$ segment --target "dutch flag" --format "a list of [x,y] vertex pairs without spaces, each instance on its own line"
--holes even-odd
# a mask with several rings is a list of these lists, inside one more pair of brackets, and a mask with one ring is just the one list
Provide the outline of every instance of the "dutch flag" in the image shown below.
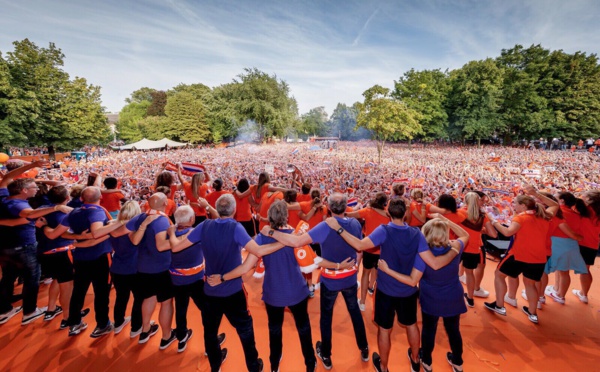
[[356,197],[353,197],[349,199],[348,200],[347,206],[351,207],[355,207],[358,203],[358,201]]
[[291,153],[291,155],[295,155],[299,153],[299,149],[297,148],[295,148]]

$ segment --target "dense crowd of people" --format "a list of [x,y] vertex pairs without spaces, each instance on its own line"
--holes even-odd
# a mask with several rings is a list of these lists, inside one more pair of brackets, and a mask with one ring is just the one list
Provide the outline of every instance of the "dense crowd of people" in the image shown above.
[[[546,151],[497,147],[387,146],[381,163],[375,163],[376,151],[371,143],[343,143],[333,149],[307,145],[249,145],[217,149],[189,149],[154,152],[99,152],[80,161],[67,160],[50,167],[48,162],[9,162],[0,182],[0,246],[0,325],[22,312],[24,325],[43,317],[48,322],[62,314],[60,327],[73,337],[86,330],[84,298],[92,284],[96,327],[89,335],[96,339],[112,332],[119,334],[130,324],[130,337],[144,344],[161,329],[160,350],[176,342],[178,352],[183,352],[194,332],[186,324],[190,298],[201,312],[206,350],[212,371],[218,371],[228,352],[220,347],[227,337],[218,329],[224,315],[239,334],[248,371],[262,371],[265,365],[256,348],[252,317],[248,312],[241,275],[253,270],[263,280],[263,298],[269,323],[270,369],[277,372],[281,358],[283,313],[287,306],[294,318],[307,371],[314,371],[319,357],[325,369],[332,369],[333,307],[340,292],[352,322],[358,351],[363,362],[371,361],[377,371],[387,371],[391,348],[391,332],[395,316],[406,329],[411,371],[431,371],[437,324],[441,316],[451,346],[447,358],[454,371],[463,371],[460,315],[475,307],[475,297],[486,298],[491,294],[481,286],[485,265],[484,239],[497,237],[511,241],[494,275],[495,301],[483,303],[484,308],[506,316],[505,303],[517,308],[517,292],[521,276],[525,289],[520,293],[527,303],[521,309],[532,323],[539,324],[538,311],[548,299],[565,304],[572,272],[580,276],[580,289],[574,289],[571,298],[585,303],[593,280],[589,267],[594,264],[600,242],[600,158],[591,152]],[[367,296],[375,294],[374,319],[378,327],[378,351],[370,353],[362,314]],[[320,290],[320,340],[314,344],[306,304]],[[39,281],[41,274],[51,279],[47,306],[38,306]],[[18,277],[23,281],[22,306],[12,307],[13,288]],[[111,318],[109,297],[112,284],[117,292]],[[416,322],[419,305],[422,316],[421,330]],[[151,318],[158,304],[158,325]],[[131,316],[125,311],[132,296]],[[553,285],[548,285],[550,273],[555,273]]]

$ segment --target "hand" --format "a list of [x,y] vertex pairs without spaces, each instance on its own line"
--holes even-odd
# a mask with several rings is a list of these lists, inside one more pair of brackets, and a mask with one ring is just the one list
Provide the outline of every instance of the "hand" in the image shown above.
[[343,261],[339,264],[339,269],[342,270],[355,266],[356,262],[355,260],[350,257],[349,257]]
[[222,283],[221,280],[221,275],[219,274],[214,274],[207,277],[206,278],[206,283],[213,287],[218,285]]
[[67,214],[68,214],[74,209],[65,205],[58,205],[56,209],[61,212]]
[[209,206],[209,204],[206,199],[202,198],[199,198],[198,201],[198,205],[199,203],[200,207],[205,208],[208,206]]
[[145,219],[140,226],[140,228],[148,228],[146,227],[156,219],[160,216],[158,215],[148,215]]
[[89,229],[87,229],[85,230],[79,234],[72,234],[72,237],[77,240],[84,240],[93,239],[93,235],[91,233]]
[[48,224],[46,219],[43,217],[41,217],[37,219],[35,225],[37,228],[41,228],[47,225]]
[[537,193],[537,191],[532,185],[526,184],[523,186],[523,190],[524,190],[526,194],[531,195],[536,195]]
[[264,236],[268,236],[268,234],[271,229],[272,228],[268,225],[264,226],[261,230],[260,233],[264,235]]
[[382,271],[387,273],[388,269],[389,271],[389,267],[388,265],[383,259],[379,259],[378,264],[379,269],[383,270]]
[[50,162],[45,160],[38,160],[31,163],[34,167],[46,167],[50,166]]
[[181,170],[182,169],[182,165],[179,161],[176,165],[178,170]]
[[167,235],[170,236],[175,236],[176,228],[177,230],[177,226],[175,223],[174,225],[170,225],[167,230]]
[[442,219],[446,219],[445,218],[442,214],[438,213],[430,213],[432,214],[428,214],[428,217],[432,219],[438,218]]
[[339,230],[341,227],[338,221],[334,217],[330,217],[325,220],[328,226],[334,230]]

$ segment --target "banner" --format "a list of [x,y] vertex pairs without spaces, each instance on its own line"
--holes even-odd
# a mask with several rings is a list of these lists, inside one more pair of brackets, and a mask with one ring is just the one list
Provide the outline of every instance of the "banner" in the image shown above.
[[[185,162],[181,163],[182,167],[181,171],[183,175],[190,176],[190,177],[197,173],[204,173],[206,170],[204,165]],[[165,169],[169,171],[177,171],[177,165],[173,163],[167,161]]]

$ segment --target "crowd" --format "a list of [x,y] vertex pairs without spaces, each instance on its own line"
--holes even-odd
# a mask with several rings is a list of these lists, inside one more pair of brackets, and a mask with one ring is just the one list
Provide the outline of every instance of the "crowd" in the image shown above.
[[[0,233],[7,238],[1,242],[0,325],[23,311],[22,325],[43,317],[47,322],[62,314],[61,328],[73,337],[86,330],[84,300],[90,285],[94,287],[95,328],[89,336],[97,338],[112,332],[118,334],[130,323],[130,336],[145,344],[161,328],[161,350],[176,342],[181,353],[194,333],[186,324],[190,297],[203,314],[204,342],[212,371],[218,371],[228,352],[220,347],[226,336],[217,332],[224,315],[238,332],[249,372],[264,369],[256,349],[252,319],[247,310],[241,275],[264,267],[263,299],[269,321],[270,369],[277,372],[281,356],[283,311],[288,306],[295,320],[307,371],[315,371],[317,356],[327,370],[332,367],[332,319],[335,300],[341,292],[352,322],[358,350],[364,363],[371,359],[377,371],[387,371],[394,317],[406,327],[411,369],[430,371],[438,318],[442,316],[452,351],[446,356],[454,371],[463,371],[460,314],[475,306],[474,297],[489,297],[489,292],[480,286],[485,266],[483,238],[501,236],[512,241],[495,274],[495,301],[483,304],[489,310],[506,316],[505,302],[516,307],[519,276],[525,288],[521,294],[528,305],[521,308],[531,322],[539,323],[537,311],[548,299],[565,304],[572,271],[580,275],[580,289],[573,290],[573,297],[585,303],[593,279],[589,271],[599,247],[600,161],[594,153],[549,151],[495,147],[388,146],[379,165],[372,143],[343,143],[335,149],[283,145],[249,145],[219,149],[189,149],[155,152],[99,153],[82,161],[67,160],[51,168],[44,162],[11,164],[0,182]],[[378,352],[370,353],[362,314],[366,295],[375,293],[375,321],[378,327]],[[306,303],[320,290],[320,339],[314,348]],[[41,263],[43,275],[53,278],[46,307],[37,307]],[[16,277],[23,278],[23,306],[10,305]],[[109,296],[112,281],[117,292],[111,322]],[[423,321],[421,331],[416,322],[419,303]],[[158,325],[151,318],[156,306],[160,305]],[[133,294],[131,316],[124,314]],[[554,285],[547,285],[549,273],[555,273]],[[312,258],[308,265],[301,260],[306,255]]]

